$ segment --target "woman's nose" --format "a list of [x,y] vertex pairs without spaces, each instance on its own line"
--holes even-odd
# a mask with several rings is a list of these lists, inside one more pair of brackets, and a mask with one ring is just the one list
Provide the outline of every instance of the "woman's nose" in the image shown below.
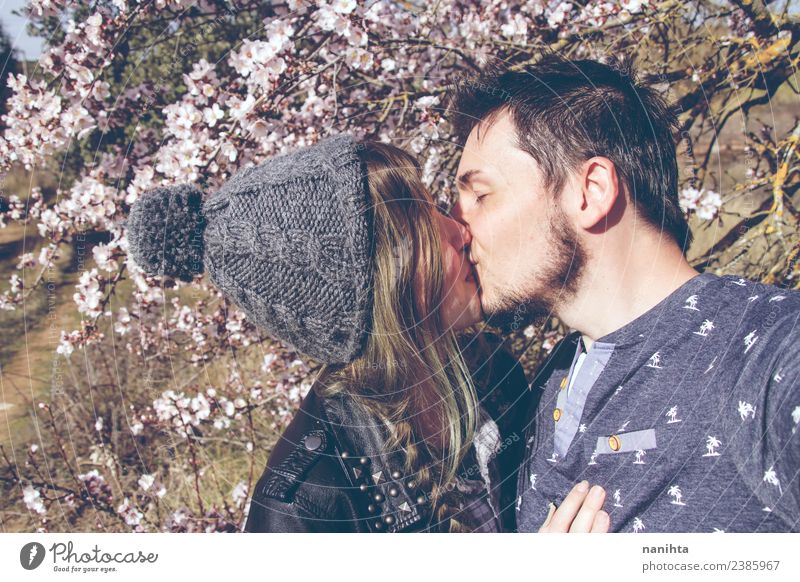
[[442,214],[441,216],[444,222],[446,235],[448,240],[451,245],[460,251],[462,251],[469,245],[471,238],[469,231],[464,224],[454,219],[447,215]]
[[461,247],[462,248],[468,247],[471,243],[472,238],[470,230],[462,223],[458,221],[455,221],[458,226],[462,242]]

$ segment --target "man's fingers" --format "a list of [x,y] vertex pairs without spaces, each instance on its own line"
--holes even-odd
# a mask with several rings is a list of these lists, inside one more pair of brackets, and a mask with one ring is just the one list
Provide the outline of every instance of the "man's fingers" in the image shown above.
[[589,482],[585,480],[575,485],[554,513],[549,527],[550,531],[557,532],[567,532],[577,515],[589,490]]
[[600,511],[596,513],[594,519],[590,533],[607,533],[610,526],[610,517],[604,510],[600,510]]
[[583,501],[583,503],[573,521],[569,529],[570,532],[578,532],[582,533],[591,531],[596,514],[602,509],[605,498],[605,490],[598,485],[594,485],[591,489]]
[[556,510],[556,506],[551,502],[549,505],[549,511],[545,521],[540,528],[538,532],[542,533],[546,532],[549,526],[553,516]]

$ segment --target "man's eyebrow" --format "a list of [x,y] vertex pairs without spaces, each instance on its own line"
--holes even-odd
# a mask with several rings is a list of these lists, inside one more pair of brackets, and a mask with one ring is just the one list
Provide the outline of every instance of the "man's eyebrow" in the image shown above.
[[463,173],[457,177],[457,183],[460,187],[464,187],[468,186],[472,179],[475,175],[481,173],[481,171],[477,169],[472,169]]

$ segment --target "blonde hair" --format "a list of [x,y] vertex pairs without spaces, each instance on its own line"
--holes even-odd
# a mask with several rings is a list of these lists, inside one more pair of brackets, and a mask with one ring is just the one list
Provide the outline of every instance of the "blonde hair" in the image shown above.
[[455,335],[442,321],[439,306],[444,298],[444,275],[435,203],[420,178],[420,168],[413,156],[394,146],[375,142],[365,142],[361,155],[366,171],[366,183],[372,200],[374,276],[372,327],[363,354],[347,365],[323,366],[317,381],[320,396],[346,392],[371,413],[385,420],[390,432],[386,447],[404,449],[407,471],[422,489],[431,489],[430,501],[436,522],[449,521],[451,531],[464,530],[463,526],[452,516],[453,509],[446,501],[446,492],[452,489],[461,462],[474,438],[477,422],[478,406],[475,387]]

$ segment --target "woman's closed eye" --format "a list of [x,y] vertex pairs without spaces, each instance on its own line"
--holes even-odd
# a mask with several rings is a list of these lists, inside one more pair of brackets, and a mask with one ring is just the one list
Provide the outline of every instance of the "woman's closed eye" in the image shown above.
[[484,193],[474,192],[475,198],[475,202],[476,204],[480,204],[483,199],[487,196],[488,196],[488,193]]

